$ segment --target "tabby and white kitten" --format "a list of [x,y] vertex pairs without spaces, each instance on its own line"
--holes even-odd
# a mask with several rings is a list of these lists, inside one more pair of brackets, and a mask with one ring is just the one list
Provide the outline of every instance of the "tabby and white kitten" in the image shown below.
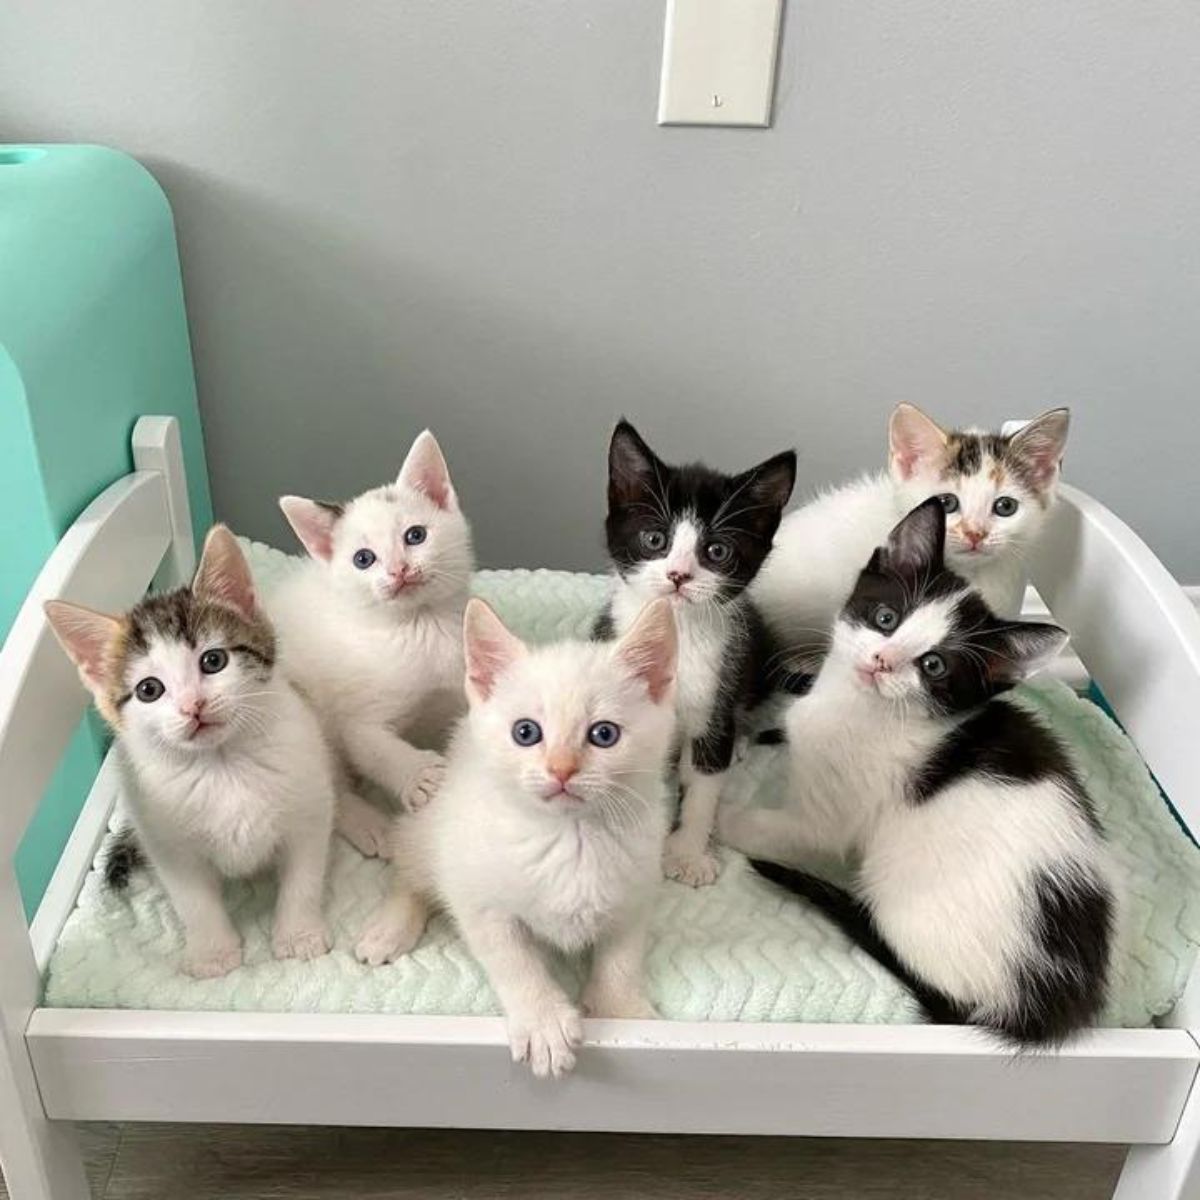
[[[1001,694],[1059,653],[1067,635],[1055,625],[1002,621],[943,559],[946,515],[935,497],[904,519],[870,560],[834,627],[831,649],[808,696],[793,701],[786,720],[790,760],[790,804],[777,812],[747,806],[719,814],[723,840],[755,857],[759,872],[808,898],[911,987],[933,1020],[983,1024],[1020,1044],[1056,1042],[1095,1018],[1104,1003],[1117,901],[1113,870],[1091,802],[1063,747],[1041,722]],[[853,896],[803,871],[782,867],[833,853],[859,862]]]
[[107,616],[64,601],[46,602],[47,618],[116,735],[135,832],[185,929],[184,971],[196,977],[222,976],[242,963],[241,939],[223,906],[221,881],[274,867],[280,879],[272,939],[275,956],[308,959],[325,953],[329,945],[321,908],[335,797],[334,764],[315,716],[277,664],[274,633],[258,602],[247,563],[230,531],[219,525],[209,533],[193,586],[147,598],[122,617]]
[[464,631],[469,712],[454,738],[447,776],[435,804],[395,822],[394,890],[373,916],[356,948],[360,960],[377,965],[409,951],[422,935],[430,904],[445,907],[485,971],[504,1010],[513,1059],[528,1062],[538,1076],[570,1071],[581,1036],[580,1010],[551,976],[536,943],[570,953],[592,949],[590,972],[580,1003],[585,1013],[603,1017],[647,1018],[656,1016],[643,990],[643,957],[651,902],[658,883],[666,820],[664,775],[674,729],[675,629],[668,601],[651,603],[615,644],[565,642],[533,648],[520,642],[478,598],[467,607]]
[[622,420],[613,433],[609,453],[607,548],[615,570],[611,598],[594,631],[602,639],[628,629],[646,603],[658,597],[668,597],[675,615],[679,640],[679,681],[676,696],[683,791],[679,824],[667,840],[663,866],[667,876],[696,887],[713,883],[720,864],[709,848],[716,809],[746,713],[771,692],[771,653],[762,621],[746,590],[771,549],[772,540],[795,481],[796,455],[787,450],[740,474],[726,475],[701,464],[670,466],[658,458],[630,423]]
[[[434,794],[443,775],[444,760],[428,746],[441,745],[464,705],[461,625],[474,563],[470,529],[458,501],[443,454],[433,434],[426,430],[416,439],[394,484],[378,487],[342,505],[291,496],[281,498],[281,508],[311,557],[267,599],[278,629],[284,665],[315,705],[327,736],[346,768],[390,792],[406,809],[417,809]],[[391,819],[342,783],[336,828],[367,856],[388,853]]]
[[913,405],[899,404],[891,416],[889,470],[827,492],[785,516],[779,528],[773,552],[750,591],[777,640],[808,664],[827,642],[830,625],[850,593],[861,565],[903,515],[931,496],[939,496],[947,515],[947,562],[977,589],[994,612],[1011,618],[1020,614],[1026,581],[1025,560],[1054,503],[1069,425],[1069,410],[1062,408],[1047,411],[1011,435],[944,430]]

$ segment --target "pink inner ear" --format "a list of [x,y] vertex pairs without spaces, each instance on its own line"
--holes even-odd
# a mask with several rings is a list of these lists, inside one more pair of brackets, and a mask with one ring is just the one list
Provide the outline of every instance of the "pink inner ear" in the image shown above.
[[490,698],[500,675],[514,660],[513,644],[484,634],[477,634],[471,638],[468,647],[468,679],[483,700]]
[[923,463],[934,465],[945,449],[945,434],[934,422],[914,407],[902,406],[893,415],[889,429],[890,450],[893,470],[906,480],[912,477]]
[[290,525],[312,557],[328,562],[333,554],[333,532],[339,514],[336,509],[308,499],[290,496],[281,498],[280,505]]
[[453,505],[455,496],[447,465],[436,440],[428,430],[418,437],[405,461],[398,478],[400,484],[423,493],[440,508],[447,509]]
[[207,538],[192,589],[194,595],[231,606],[248,619],[255,615],[257,606],[256,593],[249,567],[232,533],[222,525],[212,528]]

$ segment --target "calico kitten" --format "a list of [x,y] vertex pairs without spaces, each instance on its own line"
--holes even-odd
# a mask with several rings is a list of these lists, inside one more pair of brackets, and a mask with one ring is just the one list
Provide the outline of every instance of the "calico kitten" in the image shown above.
[[596,637],[605,638],[629,628],[647,601],[667,596],[675,614],[679,635],[678,735],[683,745],[679,771],[683,789],[679,826],[667,839],[663,866],[667,876],[697,887],[714,882],[720,864],[708,848],[718,801],[746,712],[770,693],[770,652],[765,629],[747,590],[767,555],[796,477],[796,453],[785,451],[740,474],[726,475],[699,464],[671,466],[661,461],[631,425],[622,419],[612,435],[609,453],[607,548],[615,570],[611,598],[595,629]]
[[[934,497],[901,521],[861,574],[834,628],[831,648],[809,696],[794,701],[787,717],[791,805],[777,812],[746,807],[721,813],[718,827],[727,843],[767,861],[754,864],[760,872],[812,901],[910,986],[934,1020],[977,1023],[1020,1043],[1054,1043],[1096,1018],[1104,1002],[1117,901],[1113,872],[1091,802],[1064,749],[1040,721],[1002,694],[1059,652],[1067,635],[1055,625],[1002,621],[944,560],[945,512]],[[795,863],[815,855],[840,854],[859,862],[854,896],[780,862]]]
[[435,804],[395,822],[395,889],[373,916],[356,948],[359,959],[376,965],[411,950],[422,934],[431,903],[448,909],[472,953],[483,966],[504,1011],[514,1061],[528,1061],[536,1075],[561,1074],[571,1069],[581,1037],[580,1012],[551,976],[536,945],[539,941],[571,954],[592,948],[591,972],[580,1003],[593,1016],[647,1018],[655,1015],[643,991],[642,966],[650,904],[658,882],[667,819],[663,779],[674,727],[675,627],[667,600],[649,604],[620,640],[611,644],[566,642],[530,649],[509,632],[486,604],[476,598],[467,607],[464,631],[470,711],[454,738],[447,777]]
[[[196,977],[222,976],[242,962],[241,940],[225,909],[221,892],[223,878],[247,876],[275,866],[281,876],[272,937],[275,956],[308,959],[325,953],[329,946],[321,906],[335,795],[333,762],[316,718],[277,665],[274,633],[258,602],[247,563],[230,531],[219,525],[209,533],[192,588],[149,597],[123,617],[106,616],[64,601],[46,602],[47,618],[117,738],[138,845],[143,846],[185,930],[184,971]],[[141,856],[126,835],[107,864],[109,882],[119,887]]]
[[[470,529],[458,501],[443,454],[433,434],[426,430],[414,442],[394,484],[376,488],[344,504],[329,504],[293,496],[282,497],[280,505],[311,558],[267,600],[279,631],[284,664],[315,705],[329,740],[349,771],[389,791],[407,810],[422,806],[435,792],[445,768],[442,756],[425,747],[442,744],[454,719],[463,710],[461,624],[474,563]],[[337,829],[365,855],[386,854],[390,839],[390,819],[342,783],[338,804]]]
[[994,612],[1007,617],[1019,616],[1026,582],[1025,558],[1044,526],[1055,498],[1069,425],[1068,409],[1050,409],[1012,435],[944,430],[916,407],[902,403],[891,414],[889,470],[845,485],[818,497],[784,517],[775,540],[775,549],[750,591],[779,643],[793,650],[792,666],[813,665],[826,644],[831,623],[853,587],[860,566],[904,514],[931,496],[939,496],[947,515],[947,559],[950,566],[977,589]]

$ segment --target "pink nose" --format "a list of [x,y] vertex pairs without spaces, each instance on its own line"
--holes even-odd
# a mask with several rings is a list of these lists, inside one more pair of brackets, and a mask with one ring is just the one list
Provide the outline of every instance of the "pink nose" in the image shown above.
[[202,697],[183,699],[179,704],[179,710],[182,715],[190,717],[199,717],[203,712],[206,706],[206,700]]
[[875,673],[891,673],[893,669],[892,665],[882,654],[877,652],[873,657],[873,664]]
[[414,573],[407,564],[400,565],[402,566],[390,568],[388,572],[389,578],[398,583],[406,582]]
[[677,591],[686,583],[692,580],[692,574],[684,572],[672,570],[667,572],[667,578],[674,586]]
[[987,532],[968,527],[962,528],[962,535],[965,541],[974,549],[988,537]]

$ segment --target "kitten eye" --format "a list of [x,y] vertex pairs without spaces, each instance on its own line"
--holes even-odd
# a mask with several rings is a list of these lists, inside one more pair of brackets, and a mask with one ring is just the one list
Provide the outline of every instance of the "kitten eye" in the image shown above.
[[705,545],[705,554],[708,559],[715,564],[722,564],[726,562],[731,558],[732,552],[730,548],[726,543],[715,541]]
[[994,514],[1000,517],[1010,517],[1015,514],[1019,507],[1019,503],[1014,497],[1003,495],[996,499],[992,507]]
[[588,741],[593,745],[600,748],[609,748],[613,746],[619,741],[621,734],[620,727],[613,722],[605,721],[600,721],[591,725],[587,732]]
[[958,497],[952,493],[946,493],[938,496],[946,514],[951,514],[957,512],[961,506]]
[[139,700],[145,703],[151,703],[159,699],[165,692],[165,686],[157,677],[146,677],[137,683],[134,690],[135,694]]
[[524,747],[533,746],[542,740],[543,732],[539,724],[531,719],[520,719],[513,724],[511,732],[514,742],[518,745]]
[[424,543],[427,538],[427,527],[420,525],[415,525],[408,528],[404,534],[404,541],[406,545],[414,546]]
[[947,669],[945,661],[940,654],[931,652],[922,656],[919,661],[920,669],[928,678],[935,679],[944,676]]
[[352,560],[355,567],[361,570],[365,570],[375,563],[376,559],[375,553],[366,547],[355,551]]
[[895,609],[885,604],[880,604],[875,608],[872,619],[876,627],[882,631],[890,633],[899,625],[899,614]]
[[218,673],[225,668],[229,660],[228,652],[222,648],[216,648],[205,651],[201,656],[199,662],[202,673],[210,675]]
[[643,547],[648,551],[655,553],[661,552],[667,546],[667,538],[665,533],[660,530],[645,530],[641,532],[640,539]]

